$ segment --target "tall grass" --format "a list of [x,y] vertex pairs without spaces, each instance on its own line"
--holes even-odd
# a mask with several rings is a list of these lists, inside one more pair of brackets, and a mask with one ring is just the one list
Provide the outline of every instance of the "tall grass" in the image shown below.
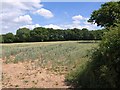
[[51,66],[53,69],[58,67],[59,66],[65,66],[67,69],[72,70],[70,69],[74,68],[81,63],[86,61],[87,60],[85,56],[87,55],[87,51],[93,47],[95,47],[98,45],[95,43],[86,43],[82,41],[83,42],[77,41],[69,41],[67,42],[51,42],[31,43],[15,44],[3,44],[2,47],[2,58],[5,59],[6,59],[6,63],[8,63],[12,62],[16,63],[20,61],[27,61],[31,60],[33,61],[37,61],[37,65],[42,67]]

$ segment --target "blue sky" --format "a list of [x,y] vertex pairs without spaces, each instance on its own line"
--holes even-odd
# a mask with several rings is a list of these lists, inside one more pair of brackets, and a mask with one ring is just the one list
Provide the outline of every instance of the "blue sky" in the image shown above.
[[[42,3],[46,9],[50,10],[54,15],[54,17],[48,20],[47,21],[44,17],[43,19],[42,16],[37,15],[32,17],[36,18],[34,19],[35,21],[33,22],[38,23],[39,23],[43,25],[46,24],[51,24],[49,23],[56,24],[70,24],[72,22],[72,18],[70,18],[76,15],[80,15],[85,17],[88,18],[90,17],[92,11],[93,12],[95,10],[99,9],[101,4],[104,2],[45,2],[43,3]],[[43,22],[40,22],[41,21]]]
[[82,29],[83,28],[88,28],[89,30],[100,29],[100,27],[97,27],[95,23],[95,25],[92,25],[86,21],[89,19],[89,18],[91,14],[94,10],[98,10],[100,7],[104,2],[42,2],[39,0],[30,0],[30,2],[25,2],[20,1],[16,3],[12,3],[16,0],[10,0],[13,2],[3,2],[2,5],[3,3],[2,14],[0,10],[0,16],[2,20],[2,22],[0,22],[2,25],[2,32],[0,33],[6,33],[11,32],[15,34],[16,30],[19,28],[26,27],[30,29],[32,29],[36,27],[42,27],[58,29],[76,28]]

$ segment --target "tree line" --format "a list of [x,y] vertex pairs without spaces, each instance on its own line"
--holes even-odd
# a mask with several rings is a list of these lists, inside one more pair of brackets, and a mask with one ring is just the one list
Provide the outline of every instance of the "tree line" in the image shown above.
[[16,31],[16,35],[12,34],[14,33],[9,33],[1,35],[0,36],[0,42],[5,43],[23,42],[36,42],[51,41],[60,41],[75,40],[101,40],[101,36],[102,37],[104,32],[108,30],[103,29],[101,30],[89,30],[85,28],[81,29],[73,28],[75,29],[68,29],[64,30],[60,29],[46,28],[41,27],[37,27],[35,28],[32,30],[31,30],[27,28],[21,28]]

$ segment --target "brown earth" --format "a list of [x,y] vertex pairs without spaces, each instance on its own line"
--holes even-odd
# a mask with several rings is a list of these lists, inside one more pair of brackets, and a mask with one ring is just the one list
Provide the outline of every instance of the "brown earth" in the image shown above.
[[68,86],[66,86],[64,82],[65,78],[64,79],[65,75],[64,74],[60,75],[61,74],[54,73],[51,71],[45,68],[37,67],[35,67],[34,63],[30,62],[21,62],[14,64],[16,63],[9,63],[7,64],[3,62],[2,67],[2,88],[68,88]]

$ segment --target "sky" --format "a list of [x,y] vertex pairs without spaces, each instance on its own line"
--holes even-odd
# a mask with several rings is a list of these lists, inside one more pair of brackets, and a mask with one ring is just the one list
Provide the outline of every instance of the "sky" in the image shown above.
[[0,2],[0,6],[2,6],[0,10],[0,19],[1,31],[0,33],[4,34],[7,33],[11,32],[15,34],[17,29],[25,27],[31,29],[31,30],[35,28],[36,27],[41,27],[59,29],[68,29],[77,28],[81,29],[83,28],[87,28],[90,30],[100,29],[102,27],[97,27],[97,25],[95,24],[91,24],[86,21],[90,18],[91,13],[95,10],[98,10],[100,7],[104,2],[43,2],[39,0],[29,0],[29,2],[21,0],[17,0],[17,3],[16,0],[5,0],[7,1]]

